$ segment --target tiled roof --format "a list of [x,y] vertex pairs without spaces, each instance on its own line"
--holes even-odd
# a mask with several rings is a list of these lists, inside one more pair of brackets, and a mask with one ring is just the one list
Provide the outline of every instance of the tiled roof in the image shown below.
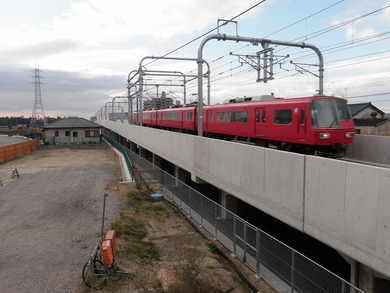
[[383,115],[384,115],[384,112],[379,109],[378,108],[371,104],[371,102],[369,102],[367,103],[349,104],[348,105],[349,108],[352,116],[354,116],[358,113],[365,109],[370,107],[371,108],[375,110],[377,112]]
[[60,120],[47,125],[42,128],[45,129],[66,128],[68,129],[83,128],[100,128],[100,126],[99,125],[87,120],[87,119],[75,117],[70,117],[72,118],[64,118]]

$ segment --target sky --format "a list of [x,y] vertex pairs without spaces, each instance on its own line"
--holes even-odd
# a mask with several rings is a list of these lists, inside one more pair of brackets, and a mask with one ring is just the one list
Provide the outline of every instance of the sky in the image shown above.
[[[31,117],[35,99],[34,68],[39,68],[40,78],[41,100],[46,116],[55,117],[79,116],[88,119],[93,116],[103,107],[117,103],[118,109],[124,108],[127,94],[128,74],[141,68],[145,71],[143,93],[144,100],[160,96],[162,91],[180,103],[197,100],[196,61],[183,59],[196,59],[201,42],[209,35],[214,34],[297,43],[304,42],[318,47],[324,57],[324,94],[343,96],[350,104],[368,102],[390,114],[390,0],[267,0],[263,1],[245,0],[164,0],[59,0],[0,0],[0,34],[1,38],[0,55],[0,116]],[[312,49],[277,45],[269,45],[273,50],[273,77],[266,82],[258,82],[256,54],[264,49],[259,43],[213,40],[206,41],[203,48],[203,59],[210,65],[210,103],[215,104],[231,98],[274,94],[278,97],[290,98],[313,95],[319,89],[318,68],[319,59]],[[148,56],[167,56],[175,59],[153,60]],[[207,97],[205,84],[203,97]],[[163,72],[163,77],[155,72]]]

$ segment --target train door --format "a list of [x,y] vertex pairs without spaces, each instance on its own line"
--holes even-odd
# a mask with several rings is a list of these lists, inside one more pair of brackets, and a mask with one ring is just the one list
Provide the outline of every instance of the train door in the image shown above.
[[261,137],[265,137],[266,135],[266,131],[265,127],[266,123],[266,109],[264,108],[256,108],[255,111],[255,132],[256,136]]
[[203,130],[207,132],[211,129],[213,124],[212,125],[213,121],[213,115],[212,110],[207,110],[206,113],[206,129]]
[[298,138],[301,141],[306,141],[307,125],[308,121],[307,120],[307,114],[305,109],[301,108],[300,107],[298,114],[297,132]]

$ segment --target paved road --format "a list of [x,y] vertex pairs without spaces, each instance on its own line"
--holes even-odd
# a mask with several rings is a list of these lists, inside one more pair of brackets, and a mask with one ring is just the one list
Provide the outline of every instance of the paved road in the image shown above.
[[21,178],[7,179],[4,187],[0,187],[0,235],[2,235],[0,243],[0,291],[4,293],[65,292],[77,292],[82,284],[81,273],[83,267],[98,240],[102,218],[103,196],[104,192],[108,192],[106,215],[107,223],[116,216],[120,203],[118,196],[107,189],[108,183],[120,181],[114,176],[118,170],[118,157],[114,157],[111,150],[84,150],[55,149],[57,150],[39,150],[18,160],[0,166],[0,172],[5,169],[17,168]]
[[26,141],[26,139],[17,137],[1,136],[0,137],[0,147],[6,145],[8,145],[22,142]]

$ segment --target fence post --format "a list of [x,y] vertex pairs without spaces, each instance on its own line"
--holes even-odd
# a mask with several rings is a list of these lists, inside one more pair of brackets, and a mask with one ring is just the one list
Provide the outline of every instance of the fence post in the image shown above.
[[246,234],[247,226],[245,222],[244,224],[244,229],[243,234],[244,232],[243,239],[243,248],[244,250],[243,261],[246,262],[247,246],[247,241],[246,236],[247,232]]
[[257,228],[256,231],[256,273],[259,274],[260,274],[260,260],[261,256],[260,253],[261,241],[261,237],[260,229]]
[[[201,226],[203,226],[203,196],[201,196],[201,204],[200,217],[201,219],[200,218],[201,222]],[[189,190],[189,195],[190,193],[190,188]]]
[[235,256],[236,254],[236,237],[237,239],[236,234],[236,216],[234,213],[233,218],[233,250]]
[[215,238],[218,239],[217,234],[218,234],[217,231],[217,213],[218,215],[217,210],[217,206],[214,202],[215,211],[214,209],[214,218],[215,234]]
[[291,267],[291,293],[295,292],[294,291],[295,283],[294,285],[295,281],[295,252],[296,251],[292,250],[292,254]]

